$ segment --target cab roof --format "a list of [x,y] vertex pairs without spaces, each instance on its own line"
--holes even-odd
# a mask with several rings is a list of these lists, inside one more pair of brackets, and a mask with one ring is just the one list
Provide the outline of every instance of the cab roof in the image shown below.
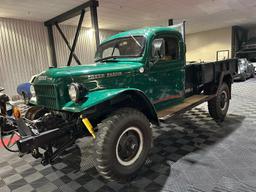
[[179,31],[175,28],[169,27],[147,27],[145,28],[135,29],[123,32],[121,32],[112,36],[111,36],[102,42],[103,43],[105,43],[114,39],[130,36],[130,35],[137,36],[143,36],[147,38],[154,35],[156,33],[160,32],[164,32],[171,31],[176,32],[176,33],[181,35]]

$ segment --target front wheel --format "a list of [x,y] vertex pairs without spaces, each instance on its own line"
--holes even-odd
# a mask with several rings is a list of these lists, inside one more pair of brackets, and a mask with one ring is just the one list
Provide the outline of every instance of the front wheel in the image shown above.
[[225,83],[223,83],[220,88],[215,98],[209,101],[208,102],[208,109],[210,114],[212,118],[218,122],[220,122],[224,121],[225,118],[229,107],[230,96],[230,91],[229,86]]
[[128,108],[124,108],[119,110],[114,113],[108,118],[98,125],[98,132],[96,140],[95,149],[95,157],[96,167],[100,174],[105,178],[109,180],[113,180],[121,182],[129,181],[135,176],[138,171],[143,165],[146,159],[148,154],[151,147],[152,134],[149,121],[144,114],[134,109]]

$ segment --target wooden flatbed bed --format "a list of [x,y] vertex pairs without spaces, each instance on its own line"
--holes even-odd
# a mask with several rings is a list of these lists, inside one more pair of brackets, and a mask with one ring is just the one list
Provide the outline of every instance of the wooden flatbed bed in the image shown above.
[[208,93],[209,95],[203,94],[204,87],[208,85],[216,85],[220,86],[224,76],[228,74],[232,75],[236,74],[237,64],[237,59],[229,59],[227,60],[220,61],[205,63],[200,63],[190,64],[186,65],[185,70],[186,77],[185,78],[185,97],[186,97],[182,103],[175,105],[157,112],[158,117],[161,123],[175,116],[193,108],[194,107],[210,100],[215,97],[218,90],[216,90],[216,93]]

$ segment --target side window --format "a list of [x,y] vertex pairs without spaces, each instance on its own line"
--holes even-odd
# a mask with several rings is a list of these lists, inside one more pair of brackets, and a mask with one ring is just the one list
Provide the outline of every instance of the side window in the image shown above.
[[165,57],[166,57],[165,59],[169,61],[173,60],[177,60],[179,55],[178,56],[179,52],[179,48],[178,39],[173,37],[167,37],[169,38],[164,38],[165,40]]
[[158,59],[161,61],[170,61],[177,60],[179,56],[179,46],[178,39],[174,37],[162,37],[164,38],[159,38],[154,40],[154,42],[159,40],[160,41],[164,40],[164,46],[162,50],[164,53],[162,57]]

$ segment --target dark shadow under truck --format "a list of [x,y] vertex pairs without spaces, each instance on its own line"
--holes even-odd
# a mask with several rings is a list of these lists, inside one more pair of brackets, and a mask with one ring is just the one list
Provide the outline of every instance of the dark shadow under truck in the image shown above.
[[151,124],[159,125],[159,123],[186,111],[204,102],[208,102],[209,113],[214,120],[221,122],[225,119],[231,97],[231,87],[236,70],[237,60],[233,59],[207,63],[186,65],[185,60],[185,45],[181,33],[173,27],[152,27],[123,32],[109,38],[100,45],[96,53],[95,64],[75,66],[60,68],[52,68],[40,74],[33,82],[32,88],[33,96],[30,102],[31,107],[24,118],[17,120],[18,129],[22,137],[17,143],[20,154],[30,153],[36,158],[40,157],[44,165],[51,163],[68,147],[74,144],[78,138],[87,137],[92,137],[96,140],[94,145],[96,168],[103,177],[110,180],[125,181],[132,179],[145,162],[151,146],[152,137]]

